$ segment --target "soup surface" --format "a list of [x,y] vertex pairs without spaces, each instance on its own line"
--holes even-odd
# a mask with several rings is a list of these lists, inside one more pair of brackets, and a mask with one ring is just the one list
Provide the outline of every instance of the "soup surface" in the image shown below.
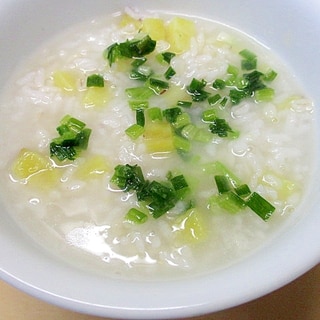
[[313,163],[313,105],[296,82],[293,75],[270,51],[248,36],[223,24],[192,18],[126,10],[120,14],[102,18],[77,26],[47,43],[19,67],[10,80],[1,100],[1,152],[0,167],[3,198],[16,221],[27,234],[54,254],[81,268],[116,277],[147,278],[177,277],[210,272],[234,263],[265,244],[290,219],[294,219],[307,189]]

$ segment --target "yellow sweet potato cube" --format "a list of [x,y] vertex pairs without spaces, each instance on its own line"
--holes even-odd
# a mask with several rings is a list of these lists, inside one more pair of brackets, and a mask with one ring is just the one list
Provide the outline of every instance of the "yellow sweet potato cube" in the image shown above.
[[22,149],[19,153],[16,159],[13,164],[12,169],[12,174],[13,178],[20,182],[34,186],[43,189],[49,188],[54,186],[58,182],[59,178],[58,172],[53,166],[49,158],[38,153],[27,149]]
[[123,14],[119,23],[119,26],[122,28],[127,27],[129,25],[133,25],[136,29],[140,29],[141,25],[141,21],[137,19],[136,19],[131,16],[127,14]]
[[100,155],[94,155],[84,161],[84,163],[80,164],[76,172],[76,176],[80,179],[85,180],[90,179],[97,178],[108,172],[110,168],[109,164],[104,156]]
[[55,71],[53,74],[53,82],[55,86],[67,92],[72,92],[76,90],[77,88],[77,77],[73,71],[69,70],[58,70],[60,71]]
[[157,153],[165,153],[172,152],[175,148],[173,142],[173,135],[171,127],[169,123],[164,122],[160,121],[156,121],[146,125],[144,135],[144,142],[146,146],[147,152],[152,154]]
[[166,36],[166,34],[164,22],[162,19],[158,18],[147,18],[143,20],[142,25],[142,32],[143,32],[149,35],[152,39],[157,41],[160,40],[164,40]]
[[106,87],[88,87],[84,93],[83,102],[83,103],[86,108],[95,107],[102,107],[106,105],[110,100],[110,90]]
[[193,244],[203,242],[207,239],[208,233],[207,227],[207,223],[203,216],[202,216],[201,212],[195,209],[190,209],[183,215],[178,217],[174,227],[177,233],[177,237],[178,241],[189,244]]
[[176,17],[171,20],[167,26],[166,31],[166,36],[167,40],[170,44],[170,51],[178,54],[182,53],[186,51],[190,48],[190,44],[191,38],[195,36],[196,30],[194,22],[188,19],[180,17]]

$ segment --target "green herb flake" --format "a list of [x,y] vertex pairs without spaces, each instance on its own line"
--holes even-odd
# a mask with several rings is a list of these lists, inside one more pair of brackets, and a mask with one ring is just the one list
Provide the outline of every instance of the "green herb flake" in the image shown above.
[[104,79],[102,75],[97,74],[93,74],[87,77],[86,87],[104,87]]

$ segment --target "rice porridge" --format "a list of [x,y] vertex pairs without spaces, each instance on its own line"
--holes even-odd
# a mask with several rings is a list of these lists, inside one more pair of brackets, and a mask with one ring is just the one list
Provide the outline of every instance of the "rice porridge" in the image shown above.
[[296,212],[305,195],[313,166],[314,138],[313,104],[296,82],[292,74],[272,52],[245,34],[219,23],[188,17],[136,12],[127,8],[123,13],[98,19],[75,27],[47,43],[19,67],[10,80],[1,100],[1,152],[0,167],[3,198],[21,229],[54,254],[78,267],[116,277],[145,278],[180,277],[214,271],[234,263],[264,245]]

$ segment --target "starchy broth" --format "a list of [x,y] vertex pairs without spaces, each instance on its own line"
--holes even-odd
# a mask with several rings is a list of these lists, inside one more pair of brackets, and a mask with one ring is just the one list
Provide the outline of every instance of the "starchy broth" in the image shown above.
[[[110,276],[150,279],[169,277],[181,277],[215,271],[236,262],[264,245],[296,212],[305,195],[312,170],[314,143],[313,104],[297,83],[293,75],[274,54],[250,37],[225,25],[186,16],[186,33],[181,33],[182,43],[173,37],[175,16],[128,10],[124,13],[97,19],[71,29],[47,43],[18,68],[10,80],[1,101],[1,152],[0,167],[4,198],[9,211],[25,233],[51,252],[78,267]],[[189,141],[191,150],[182,154],[176,150],[177,142],[170,142],[176,130],[163,120],[158,130],[147,117],[147,110],[154,106],[163,110],[176,106],[178,101],[192,101],[186,90],[193,79],[205,80],[205,91],[211,95],[225,93],[228,89],[219,90],[211,88],[215,80],[230,77],[229,65],[236,66],[241,72],[241,51],[246,49],[257,55],[257,69],[263,72],[274,69],[278,76],[268,84],[274,91],[275,97],[257,102],[257,97],[247,97],[235,104],[225,104],[193,101],[191,108],[180,108],[194,120],[205,110],[213,109],[226,120],[236,135],[221,137],[208,131],[206,122],[195,120],[204,133],[202,138]],[[145,73],[151,68],[157,77],[168,69],[168,64],[157,61],[159,52],[176,52],[170,63],[176,74],[168,79],[169,89],[149,97],[149,108],[145,110],[147,124],[143,134],[134,140],[124,131],[136,122],[135,111],[130,108],[126,89],[141,86],[142,81],[129,79],[132,59],[118,59],[111,66],[102,54],[110,45],[134,38],[141,31],[157,41],[155,50],[147,56]],[[120,164],[140,165],[147,180],[167,181],[168,172],[174,175],[183,174],[191,189],[187,200],[190,208],[182,201],[156,220],[138,201],[135,192],[123,192],[111,181],[115,167]],[[247,207],[234,215],[213,204],[213,197],[218,193],[214,178],[216,161],[222,163],[254,191],[260,194],[275,207],[275,211],[266,222]],[[50,155],[50,142],[59,135],[56,130],[65,114],[82,121],[92,130],[87,148],[73,161],[60,161]],[[38,171],[31,177],[21,177],[21,171],[15,172],[20,155],[29,153],[33,162],[38,155]],[[145,212],[149,218],[142,225],[125,221],[126,213],[133,207]],[[104,75],[104,88],[87,88],[86,78],[93,74]],[[166,134],[161,141],[149,139],[151,128]]]

